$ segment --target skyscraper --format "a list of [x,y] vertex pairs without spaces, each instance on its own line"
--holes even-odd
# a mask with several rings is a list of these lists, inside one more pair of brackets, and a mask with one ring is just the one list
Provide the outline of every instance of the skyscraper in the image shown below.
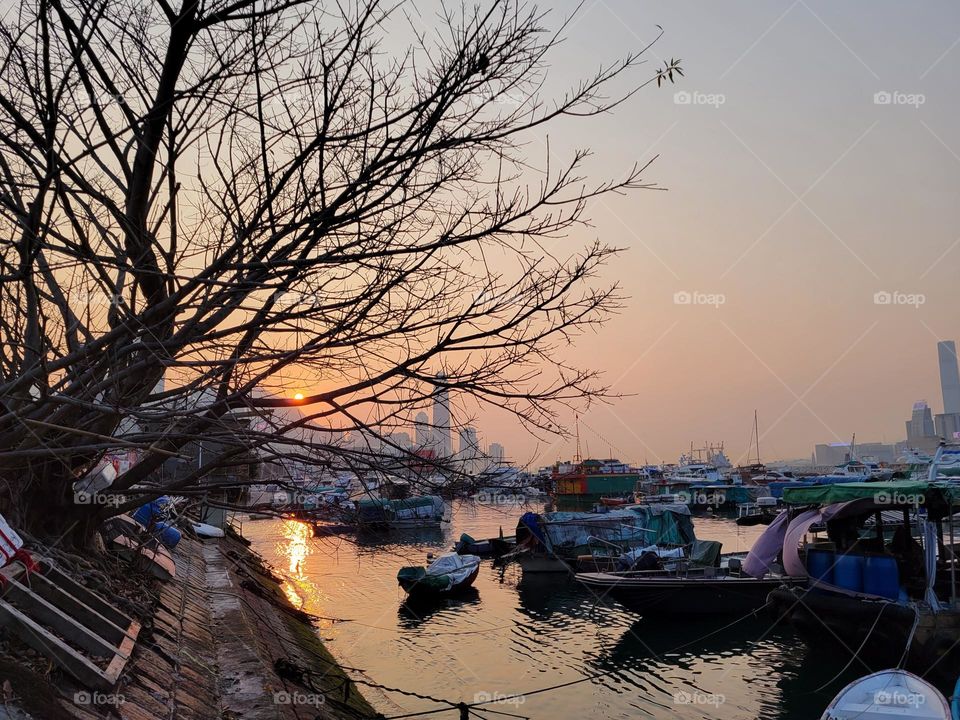
[[449,392],[444,383],[446,376],[442,373],[437,376],[437,380],[441,383],[437,385],[434,395],[433,412],[433,442],[438,458],[449,458],[452,454],[451,447]]
[[492,461],[498,464],[503,462],[505,454],[504,447],[498,443],[491,443],[489,446],[489,454]]
[[960,413],[960,370],[958,366],[957,350],[954,341],[940,341],[937,346],[938,350],[941,389],[943,400],[943,410],[944,414]]
[[415,441],[416,448],[423,449],[429,448],[432,444],[432,435],[428,415],[424,412],[419,412],[416,416],[414,421]]
[[478,438],[476,429],[469,426],[465,426],[459,430],[459,437],[458,458],[463,471],[468,474],[472,474],[476,472],[477,463],[480,455]]
[[911,446],[921,449],[926,449],[937,446],[937,439],[933,417],[926,401],[922,400],[914,403],[911,419],[906,422],[907,441]]

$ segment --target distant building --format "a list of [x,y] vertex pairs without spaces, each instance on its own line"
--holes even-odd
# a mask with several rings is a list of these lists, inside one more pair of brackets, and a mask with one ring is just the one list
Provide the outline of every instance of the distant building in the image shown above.
[[871,442],[863,443],[858,442],[854,448],[847,442],[836,442],[838,443],[821,444],[815,445],[814,464],[818,466],[833,466],[843,464],[851,460],[858,459],[863,460],[867,458],[881,462],[890,463],[895,462],[898,455],[896,445],[891,444]]
[[496,443],[490,443],[488,453],[493,463],[498,464],[502,463],[504,461],[505,453],[503,445]]
[[838,443],[820,444],[816,444],[814,453],[815,459],[816,466],[831,466],[843,464],[851,459],[851,449],[849,443],[837,442]]
[[440,381],[434,394],[433,413],[433,442],[438,458],[448,458],[452,455],[451,440],[451,422],[449,399],[449,392],[444,383],[447,377],[442,373],[437,376],[437,380]]
[[415,445],[421,449],[429,448],[432,444],[432,436],[429,418],[425,412],[419,412],[416,416],[414,422]]
[[911,419],[906,422],[907,443],[912,447],[922,450],[934,449],[939,444],[939,440],[930,408],[925,400],[914,403]]
[[460,429],[458,434],[459,440],[457,457],[460,463],[463,472],[470,474],[474,474],[479,471],[478,462],[481,454],[476,429],[469,426]]
[[935,425],[937,437],[948,441],[960,441],[960,413],[943,413],[935,416]]
[[473,455],[477,454],[479,447],[476,428],[467,426],[459,430],[459,444],[458,451],[460,455]]
[[412,446],[412,442],[409,433],[405,432],[396,432],[388,434],[385,438],[382,445],[383,451],[389,454],[398,454],[410,450]]
[[941,390],[943,399],[944,415],[960,414],[960,370],[958,366],[957,350],[954,341],[942,341],[937,344],[938,352]]

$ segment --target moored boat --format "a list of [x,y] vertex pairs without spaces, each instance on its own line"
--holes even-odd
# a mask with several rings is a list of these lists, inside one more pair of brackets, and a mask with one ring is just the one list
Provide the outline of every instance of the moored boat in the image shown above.
[[455,552],[448,552],[441,555],[428,566],[410,566],[401,568],[397,576],[398,583],[410,596],[448,595],[465,589],[471,586],[478,575],[481,559],[473,555],[460,555]]
[[935,687],[923,679],[907,671],[892,669],[874,673],[850,683],[835,697],[822,716],[820,720],[893,720],[899,718],[906,720],[950,720],[951,716],[947,701]]
[[[960,664],[960,621],[955,534],[960,486],[928,480],[838,484],[786,489],[783,500],[790,507],[788,523],[774,523],[757,542],[771,548],[781,543],[784,568],[791,574],[809,576],[803,587],[777,588],[769,597],[780,614],[813,642],[834,638],[879,661],[897,663],[906,657],[907,667],[928,668],[940,683],[944,670]],[[820,528],[826,531],[827,540],[804,540]],[[935,463],[930,477],[936,477]]]

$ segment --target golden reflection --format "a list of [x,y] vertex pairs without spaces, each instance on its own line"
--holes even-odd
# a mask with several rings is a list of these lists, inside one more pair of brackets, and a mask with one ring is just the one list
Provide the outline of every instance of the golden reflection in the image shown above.
[[287,542],[284,552],[289,558],[289,573],[298,579],[306,579],[303,571],[304,563],[310,551],[308,542],[311,537],[310,525],[298,521],[286,520],[283,523],[282,533]]

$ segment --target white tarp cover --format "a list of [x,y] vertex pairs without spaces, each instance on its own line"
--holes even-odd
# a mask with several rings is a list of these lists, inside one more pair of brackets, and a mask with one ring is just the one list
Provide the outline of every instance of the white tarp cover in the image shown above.
[[459,555],[453,552],[443,554],[431,563],[426,570],[426,575],[435,577],[440,576],[447,576],[449,580],[447,589],[465,580],[476,569],[480,562],[480,557],[472,555]]

